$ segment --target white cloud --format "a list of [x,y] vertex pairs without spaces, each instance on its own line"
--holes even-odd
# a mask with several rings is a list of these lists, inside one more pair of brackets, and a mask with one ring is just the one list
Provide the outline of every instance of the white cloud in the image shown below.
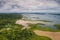
[[[60,10],[60,6],[57,2],[56,4],[56,1],[52,0],[3,0],[7,2],[6,3],[1,9],[0,7],[0,12],[48,12],[46,11],[51,12],[52,12],[53,9],[53,13],[55,10],[55,12],[59,12]],[[15,5],[15,6],[14,7],[14,5]]]

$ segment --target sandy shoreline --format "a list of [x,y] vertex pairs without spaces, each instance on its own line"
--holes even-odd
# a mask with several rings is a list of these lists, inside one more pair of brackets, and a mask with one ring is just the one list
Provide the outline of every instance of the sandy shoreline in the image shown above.
[[18,20],[17,19],[16,24],[20,24],[24,26],[22,29],[29,28],[31,27],[28,27],[28,23],[33,24],[41,23],[47,25],[54,25],[54,23],[49,22],[37,21],[28,21],[22,20]]
[[37,34],[39,36],[46,36],[52,39],[53,40],[60,40],[60,32],[50,32],[38,30],[34,30],[35,34]]
[[[50,32],[38,30],[34,30],[33,33],[34,31],[36,35],[41,36],[46,36],[52,39],[53,40],[60,40],[60,32]],[[47,24],[51,24],[51,25],[55,23],[48,23],[40,21],[26,21],[22,20],[18,20],[17,19],[16,24],[20,24],[24,26],[22,29],[22,30],[25,29],[29,29],[30,27],[29,28],[28,23],[34,24],[41,23]]]

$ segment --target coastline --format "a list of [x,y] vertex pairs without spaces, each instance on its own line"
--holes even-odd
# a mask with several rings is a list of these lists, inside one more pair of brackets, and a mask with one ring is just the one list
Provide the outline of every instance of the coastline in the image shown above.
[[[34,33],[39,36],[45,36],[49,37],[53,40],[60,40],[60,32],[52,32],[39,30],[33,30]],[[45,23],[47,22],[37,21],[26,21],[22,20],[18,20],[17,19],[16,24],[20,24],[24,26],[21,30],[27,29],[31,28],[28,26],[28,23],[33,24],[41,23]]]

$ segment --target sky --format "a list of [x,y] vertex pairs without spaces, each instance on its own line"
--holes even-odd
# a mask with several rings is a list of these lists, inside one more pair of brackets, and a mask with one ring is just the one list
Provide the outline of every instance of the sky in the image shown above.
[[59,12],[60,14],[60,0],[0,0],[0,12],[4,13],[5,12],[13,12],[17,13],[24,12]]

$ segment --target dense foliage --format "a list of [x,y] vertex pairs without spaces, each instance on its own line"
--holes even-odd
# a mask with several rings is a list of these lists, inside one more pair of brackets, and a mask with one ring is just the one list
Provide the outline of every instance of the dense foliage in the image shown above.
[[60,25],[58,24],[59,25],[54,25],[58,30],[59,32],[60,30]]
[[51,39],[47,37],[39,36],[35,35],[35,33],[31,30],[26,30],[28,29],[22,30],[21,30],[23,26],[21,25],[15,24],[15,23],[17,19],[21,19],[22,17],[22,15],[20,14],[0,14],[0,40],[51,40]]
[[[9,29],[6,28],[0,30],[0,40],[52,40],[50,38],[47,37],[44,37],[44,36],[37,36],[37,35],[35,35],[35,33],[33,31],[30,30],[27,30],[27,29],[23,30],[20,29],[21,28],[21,25],[20,26],[16,26],[16,28],[15,27],[11,27],[12,25],[11,25]],[[19,28],[20,27],[20,28]]]
[[[20,25],[6,25],[6,28],[1,29],[0,32],[0,39],[4,40],[7,39],[5,40],[31,40],[31,39],[33,36],[33,32],[26,30],[21,30],[21,27],[24,27]],[[5,38],[5,39],[4,39],[4,38]]]
[[9,13],[11,14],[7,13],[5,14],[0,14],[0,19],[6,19],[13,20],[11,19],[15,20],[13,19],[17,20],[15,19],[21,19],[22,17],[22,15],[17,13]]
[[0,29],[4,28],[4,25],[9,24],[15,24],[16,20],[21,19],[22,19],[22,15],[20,14],[14,14],[16,13],[9,14],[5,13],[7,14],[0,14]]

